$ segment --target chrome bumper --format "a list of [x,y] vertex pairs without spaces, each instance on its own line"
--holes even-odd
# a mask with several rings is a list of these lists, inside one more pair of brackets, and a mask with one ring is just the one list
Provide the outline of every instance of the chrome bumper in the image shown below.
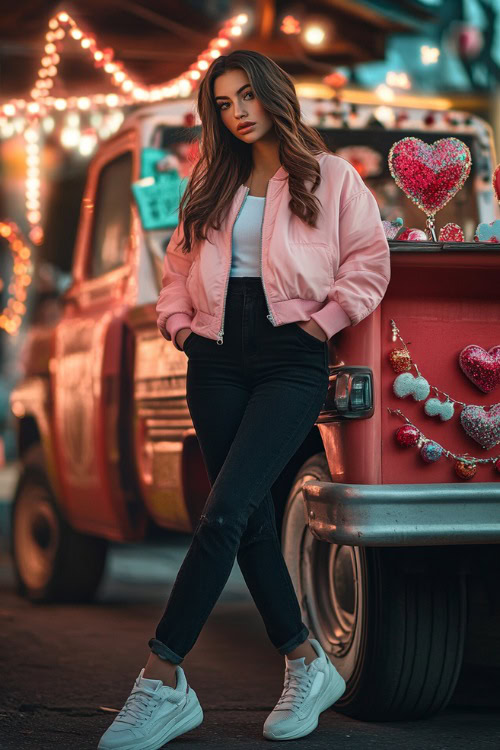
[[444,483],[436,484],[403,484],[371,485],[310,481],[303,485],[308,524],[313,536],[323,541],[351,546],[398,546],[447,545],[500,543],[500,482],[480,483],[459,485]]

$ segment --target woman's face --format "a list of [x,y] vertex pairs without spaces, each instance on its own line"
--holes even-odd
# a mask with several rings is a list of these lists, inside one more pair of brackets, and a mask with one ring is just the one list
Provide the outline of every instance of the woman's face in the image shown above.
[[[241,69],[234,69],[221,74],[215,79],[214,88],[215,105],[219,107],[222,121],[232,134],[246,143],[253,143],[260,139],[272,129],[273,123],[255,95],[245,71]],[[238,126],[247,122],[252,122],[252,126],[246,129],[239,129]]]

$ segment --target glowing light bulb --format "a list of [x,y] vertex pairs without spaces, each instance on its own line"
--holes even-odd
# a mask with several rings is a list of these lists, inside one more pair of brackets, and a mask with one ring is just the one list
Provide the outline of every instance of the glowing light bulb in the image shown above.
[[385,84],[381,84],[376,87],[375,92],[378,97],[384,101],[388,102],[393,101],[395,97],[395,93],[390,87]]
[[421,60],[424,65],[434,64],[438,61],[440,54],[440,50],[435,47],[431,47],[427,45],[423,45],[420,49],[421,53]]
[[307,43],[313,46],[318,46],[324,41],[325,37],[325,32],[323,28],[318,25],[309,25],[304,31],[304,38]]

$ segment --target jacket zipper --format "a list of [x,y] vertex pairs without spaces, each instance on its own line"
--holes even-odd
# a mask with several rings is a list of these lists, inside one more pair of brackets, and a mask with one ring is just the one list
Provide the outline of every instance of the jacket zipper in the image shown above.
[[[217,344],[223,345],[224,325],[224,321],[227,291],[229,280],[230,275],[231,261],[230,262],[226,282],[224,297],[223,302],[223,309],[221,321],[221,327],[218,333]],[[244,204],[246,200],[250,188],[247,187],[244,197],[232,226],[231,231],[230,254],[232,258],[232,249],[233,235],[234,225],[238,218]]]
[[[263,265],[262,238],[265,213],[267,201],[265,201],[262,221],[261,225],[260,242],[261,270],[261,279],[267,306],[269,314],[265,317],[275,326],[275,322],[270,308],[269,301],[265,287],[263,275]],[[266,187],[265,196],[267,199],[267,192],[269,185],[269,180]]]

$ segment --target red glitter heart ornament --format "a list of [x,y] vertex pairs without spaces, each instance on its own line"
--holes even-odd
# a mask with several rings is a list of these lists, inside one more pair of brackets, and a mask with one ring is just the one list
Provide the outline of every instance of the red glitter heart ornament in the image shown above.
[[446,242],[464,242],[465,240],[464,233],[461,227],[454,223],[449,223],[442,227],[439,233],[439,241]]
[[495,389],[500,383],[500,345],[495,346],[487,351],[483,348],[477,345],[468,345],[460,352],[459,359],[459,365],[466,376],[483,392],[488,393]]
[[416,137],[407,137],[394,143],[390,150],[388,160],[390,172],[397,184],[410,199],[430,217],[446,205],[462,187],[470,173],[471,167],[471,154],[466,144],[454,137],[440,139],[429,145]]

